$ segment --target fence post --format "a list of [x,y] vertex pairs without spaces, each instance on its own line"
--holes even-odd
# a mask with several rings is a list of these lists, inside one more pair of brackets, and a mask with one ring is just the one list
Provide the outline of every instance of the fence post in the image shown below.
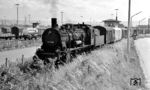
[[24,55],[22,55],[22,64],[25,62],[23,61],[24,59]]
[[6,68],[8,65],[8,59],[7,57],[5,62]]
[[19,63],[18,58],[16,59],[17,65]]

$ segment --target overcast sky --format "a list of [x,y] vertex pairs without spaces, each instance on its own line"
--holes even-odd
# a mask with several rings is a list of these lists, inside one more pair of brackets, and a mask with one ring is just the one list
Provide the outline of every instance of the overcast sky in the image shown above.
[[[15,4],[17,3],[21,4],[19,6],[19,18],[20,20],[24,20],[25,16],[28,17],[29,17],[29,13],[31,16],[31,20],[38,20],[45,21],[45,23],[49,23],[51,17],[57,17],[60,22],[61,13],[59,12],[63,11],[64,12],[63,17],[64,15],[64,22],[79,22],[83,21],[100,22],[103,20],[111,18],[114,18],[115,20],[116,13],[115,9],[119,9],[118,12],[118,19],[121,21],[127,21],[128,17],[128,0],[0,0],[0,19],[5,19],[3,18],[14,20],[16,19],[16,8]],[[131,15],[132,15],[140,11],[142,11],[142,13],[138,15],[133,18],[133,21],[138,21],[144,18],[147,18],[141,23],[146,23],[148,18],[149,16],[150,18],[150,9],[149,11],[150,5],[149,6],[150,2],[149,0],[131,0],[132,2],[132,6]]]

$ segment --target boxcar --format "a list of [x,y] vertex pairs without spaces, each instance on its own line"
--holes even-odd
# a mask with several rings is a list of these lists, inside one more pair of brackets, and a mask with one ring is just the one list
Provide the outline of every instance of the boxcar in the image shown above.
[[94,26],[94,28],[98,29],[100,31],[100,35],[104,37],[104,41],[103,39],[104,44],[106,44],[106,28],[105,28],[101,26]]
[[104,44],[104,35],[101,35],[101,30],[97,29],[94,29],[95,36],[94,39],[95,37],[94,42],[95,46],[100,46]]
[[117,27],[113,28],[113,29],[115,32],[114,36],[115,34],[115,40],[113,41],[118,41],[122,39],[122,29]]
[[111,27],[106,27],[106,43],[113,43],[115,40],[115,32],[113,28]]
[[100,30],[100,35],[104,35],[104,43],[106,44],[114,42],[115,36],[114,37],[114,32],[113,28],[109,27],[98,26],[94,26],[94,28],[96,28]]
[[126,28],[122,28],[122,38],[127,38],[128,33]]
[[150,32],[150,30],[149,29],[145,29],[145,34],[149,34]]

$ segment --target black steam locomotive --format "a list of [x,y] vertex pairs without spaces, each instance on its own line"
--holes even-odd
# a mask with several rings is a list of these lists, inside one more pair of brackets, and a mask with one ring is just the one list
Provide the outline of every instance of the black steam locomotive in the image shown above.
[[[82,23],[84,24],[66,24],[62,25],[59,29],[57,24],[57,20],[58,19],[54,18],[52,20],[52,28],[49,28],[45,30],[42,36],[42,44],[41,48],[37,49],[37,50],[33,59],[35,60],[39,59],[43,60],[45,64],[51,61],[47,60],[50,58],[57,58],[56,62],[67,62],[71,60],[71,57],[75,57],[77,53],[78,54],[82,52],[85,51],[85,52],[91,49],[95,46],[100,45],[100,41],[103,41],[102,39],[104,39],[104,35],[100,35],[100,30],[97,29],[92,27],[93,26]],[[103,42],[101,43],[104,44]]]

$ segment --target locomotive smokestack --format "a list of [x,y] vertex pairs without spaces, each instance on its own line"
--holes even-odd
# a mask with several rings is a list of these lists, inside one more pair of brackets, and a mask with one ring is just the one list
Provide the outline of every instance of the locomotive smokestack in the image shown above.
[[57,22],[57,18],[51,18],[51,27],[53,28],[58,25]]

